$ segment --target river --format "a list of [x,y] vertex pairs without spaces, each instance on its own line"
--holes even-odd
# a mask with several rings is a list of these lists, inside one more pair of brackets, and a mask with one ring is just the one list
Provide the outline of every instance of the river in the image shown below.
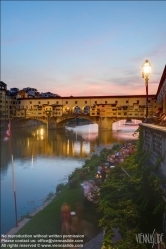
[[[67,182],[67,176],[77,167],[81,167],[84,163],[85,159],[89,158],[94,153],[98,153],[99,150],[104,147],[111,147],[115,142],[119,143],[138,139],[137,136],[133,136],[134,131],[137,129],[139,121],[135,121],[135,125],[125,125],[123,120],[113,125],[113,131],[102,131],[98,132],[98,126],[95,124],[73,127],[68,127],[64,130],[54,130],[47,132],[46,126],[36,126],[17,129],[16,128],[12,130],[12,148],[14,171],[14,175],[16,186],[16,192],[17,214],[19,220],[21,216],[34,211],[37,207],[41,205],[49,193],[55,193],[57,184],[64,182]],[[3,139],[6,131],[1,131],[1,234],[7,233],[11,228],[15,226],[15,217],[12,167],[11,158],[10,141],[4,142]]]

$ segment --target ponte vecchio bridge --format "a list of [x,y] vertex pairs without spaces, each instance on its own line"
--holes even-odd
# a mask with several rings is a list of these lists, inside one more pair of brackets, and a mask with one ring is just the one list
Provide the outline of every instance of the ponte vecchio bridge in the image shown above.
[[[33,98],[21,98],[17,99],[17,105],[15,115],[15,117],[30,119],[36,119],[41,120],[45,123],[49,123],[49,127],[60,128],[64,127],[66,122],[75,118],[82,118],[90,120],[94,123],[98,123],[99,129],[112,129],[112,125],[113,123],[123,119],[137,119],[142,120],[145,118],[146,106],[146,95],[128,95],[126,96],[82,96],[76,97],[72,96],[68,97],[44,98],[39,97]],[[149,116],[152,116],[154,112],[156,112],[159,106],[157,102],[156,95],[148,95],[148,102]]]

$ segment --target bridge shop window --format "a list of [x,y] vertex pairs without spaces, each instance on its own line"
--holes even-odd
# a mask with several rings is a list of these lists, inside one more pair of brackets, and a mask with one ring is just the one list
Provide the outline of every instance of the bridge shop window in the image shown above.
[[126,103],[128,103],[128,100],[126,100]]
[[96,104],[97,104],[97,101],[93,102]]
[[32,104],[32,101],[30,101],[30,104]]
[[38,101],[38,105],[39,104],[42,102]]
[[77,104],[77,101],[75,101],[75,104]]
[[107,104],[107,101],[105,101],[105,104]]
[[139,100],[137,100],[137,104],[139,104]]
[[51,102],[47,101],[47,105],[48,104]]
[[66,104],[68,104],[68,101],[66,101]]
[[115,101],[115,104],[119,103],[117,102],[119,101]]
[[59,104],[59,101],[56,101],[56,104]]
[[85,104],[87,104],[87,101],[85,101]]

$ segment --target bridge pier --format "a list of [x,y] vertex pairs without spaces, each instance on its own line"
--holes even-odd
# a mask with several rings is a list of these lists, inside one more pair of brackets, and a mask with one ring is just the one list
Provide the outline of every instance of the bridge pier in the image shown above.
[[99,119],[98,126],[99,130],[112,130],[112,125],[114,121],[113,120],[111,117],[100,117]]
[[47,128],[48,130],[52,130],[57,128],[56,122],[47,122]]

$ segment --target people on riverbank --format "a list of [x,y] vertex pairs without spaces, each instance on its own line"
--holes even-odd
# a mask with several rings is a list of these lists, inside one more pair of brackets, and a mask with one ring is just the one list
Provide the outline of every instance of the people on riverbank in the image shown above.
[[163,109],[161,106],[156,113],[154,113],[153,117],[147,117],[144,122],[145,123],[153,124],[161,126],[166,126],[166,122],[163,122],[164,117],[165,119],[166,113],[163,113]]
[[[131,142],[127,142],[129,143],[123,144],[120,146],[120,150],[119,151],[115,151],[112,155],[110,153],[107,157],[107,161],[110,167],[112,166],[116,166],[121,163],[124,162],[125,158],[132,154],[133,154],[133,153],[135,149],[135,145]],[[165,118],[166,120],[166,117]]]
[[106,178],[107,173],[104,165],[102,165],[101,174],[102,178],[102,182],[104,182]]
[[72,229],[71,228],[71,220],[70,207],[65,201],[62,205],[61,210],[61,221],[62,225],[61,234],[63,235],[70,234]]

